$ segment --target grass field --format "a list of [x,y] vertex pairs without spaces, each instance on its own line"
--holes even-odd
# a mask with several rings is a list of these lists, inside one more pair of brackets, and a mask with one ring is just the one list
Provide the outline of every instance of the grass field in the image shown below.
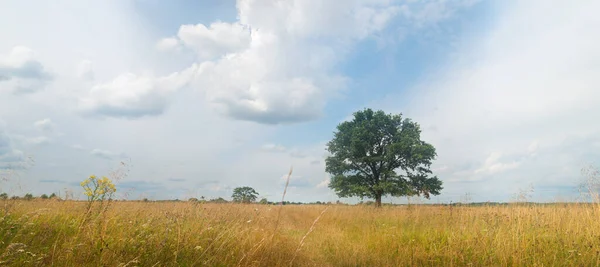
[[112,202],[105,213],[94,213],[85,222],[87,202],[48,200],[3,200],[4,210],[0,219],[0,260],[4,265],[19,266],[304,266],[598,266],[600,262],[600,206],[576,204],[485,206],[481,207],[441,206],[385,206],[379,209],[369,206],[323,205],[297,205],[210,204],[183,202]]

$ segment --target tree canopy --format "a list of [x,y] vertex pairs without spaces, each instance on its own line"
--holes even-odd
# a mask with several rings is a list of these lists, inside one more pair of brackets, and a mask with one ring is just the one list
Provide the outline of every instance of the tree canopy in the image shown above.
[[430,166],[437,155],[434,147],[420,139],[421,130],[418,124],[407,118],[402,119],[402,114],[387,114],[380,110],[365,109],[354,113],[353,119],[339,124],[333,138],[326,146],[331,155],[326,158],[326,171],[332,175],[329,187],[334,190],[339,197],[365,197],[375,199],[377,206],[381,206],[381,197],[387,195],[396,196],[423,196],[428,198],[432,195],[438,195],[443,187],[441,182],[436,176],[432,176]]
[[232,199],[236,202],[248,203],[253,202],[257,199],[258,194],[253,188],[246,186],[242,187],[238,187],[233,190]]

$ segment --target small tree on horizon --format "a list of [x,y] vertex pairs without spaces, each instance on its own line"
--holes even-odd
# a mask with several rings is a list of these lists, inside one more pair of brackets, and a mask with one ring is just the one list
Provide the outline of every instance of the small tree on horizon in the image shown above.
[[438,195],[442,187],[442,182],[435,176],[429,177],[432,173],[429,169],[436,154],[434,147],[420,139],[421,127],[410,119],[403,119],[401,114],[395,115],[369,109],[365,109],[354,113],[354,118],[350,121],[346,121],[339,124],[333,138],[327,145],[327,149],[331,154],[326,160],[326,171],[333,175],[329,184],[329,188],[333,189],[339,197],[365,197],[375,199],[376,206],[380,207],[382,197],[388,195],[397,197],[402,196],[423,196],[428,198],[432,195]]
[[233,192],[232,197],[234,202],[250,203],[256,201],[258,194],[253,188],[246,186],[242,187],[238,187],[233,190]]
[[221,197],[217,197],[219,198],[209,200],[209,202],[220,203],[225,203],[229,202]]

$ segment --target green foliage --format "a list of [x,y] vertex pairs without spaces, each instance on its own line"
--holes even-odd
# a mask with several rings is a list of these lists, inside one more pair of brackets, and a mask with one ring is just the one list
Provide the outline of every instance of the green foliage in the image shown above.
[[328,151],[332,154],[326,160],[326,171],[333,175],[329,187],[334,190],[339,197],[365,197],[375,199],[377,206],[381,206],[381,197],[388,195],[397,197],[402,196],[423,196],[428,198],[432,195],[438,195],[442,187],[442,183],[429,169],[436,154],[434,147],[420,139],[421,127],[410,119],[403,119],[401,114],[396,115],[386,114],[380,110],[376,112],[370,109],[354,112],[354,120],[344,122],[338,125],[334,137],[327,145]]
[[24,199],[27,200],[31,200],[33,199],[33,195],[31,193],[27,193],[26,195],[25,193]]
[[6,193],[1,193],[0,195],[0,199],[4,200],[8,199],[8,194]]
[[238,202],[247,203],[254,202],[257,198],[258,194],[253,188],[246,186],[242,187],[238,187],[233,190],[233,194],[232,195],[233,201]]
[[39,197],[42,199],[48,199],[49,198],[48,195],[44,194],[43,194]]
[[268,204],[269,203],[267,199],[266,198],[262,198],[259,202],[259,204]]
[[209,200],[209,202],[214,203],[225,203],[229,202],[221,197],[218,198]]

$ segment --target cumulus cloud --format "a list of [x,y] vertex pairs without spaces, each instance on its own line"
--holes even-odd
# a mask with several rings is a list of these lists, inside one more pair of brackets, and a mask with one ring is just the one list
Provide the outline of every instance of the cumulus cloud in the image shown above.
[[135,118],[160,115],[164,112],[172,95],[187,84],[194,71],[194,66],[182,72],[178,72],[162,77],[140,76],[130,73],[120,75],[110,82],[94,86],[89,92],[89,94],[81,98],[79,104],[80,110],[86,114],[90,115],[106,117]]
[[16,46],[6,55],[0,55],[0,89],[5,88],[9,91],[16,94],[23,94],[36,92],[44,88],[45,84],[52,79],[52,75],[46,71],[41,63],[35,59],[35,54],[30,48],[23,46]]
[[[247,27],[238,23],[212,22],[207,28],[204,24],[190,25],[182,25],[179,30],[177,36],[182,44],[196,52],[200,59],[213,59],[231,53],[243,50],[249,46],[250,42],[250,29]],[[177,39],[171,38],[166,38],[161,41],[163,46],[177,47]]]
[[327,188],[329,186],[330,180],[331,179],[327,178],[325,179],[316,185],[316,188]]
[[176,38],[171,37],[167,38],[164,38],[160,40],[159,41],[156,45],[156,48],[161,51],[170,51],[179,50],[181,47],[180,41]]
[[485,173],[486,174],[493,174],[502,172],[508,170],[517,168],[520,164],[520,162],[515,160],[508,162],[501,162],[501,153],[491,153],[485,161],[482,167],[479,168],[474,171],[475,174]]
[[[596,87],[600,82],[597,63],[600,59],[600,36],[594,29],[600,27],[600,20],[593,11],[600,8],[598,1],[579,1],[575,3],[566,3],[559,1],[518,1],[505,4],[493,27],[477,40],[462,43],[462,49],[447,67],[428,77],[429,80],[415,87],[407,113],[421,123],[424,129],[423,137],[438,148],[437,168],[448,167],[440,171],[441,178],[450,181],[481,181],[471,185],[471,190],[491,192],[495,190],[513,190],[524,183],[570,185],[576,184],[582,162],[600,160],[591,143],[600,138],[600,128],[596,122],[600,109],[600,91]],[[445,191],[469,190],[462,185],[448,183]]]
[[[193,80],[192,85],[202,91],[214,109],[230,118],[268,124],[298,123],[319,118],[328,98],[338,94],[350,80],[335,69],[337,64],[342,61],[356,43],[383,31],[394,19],[400,16],[409,21],[438,21],[448,17],[451,11],[441,14],[447,4],[439,3],[434,7],[438,12],[424,11],[434,9],[429,5],[396,3],[392,1],[372,0],[355,0],[346,2],[342,5],[334,1],[266,1],[242,0],[237,2],[239,20],[233,23],[215,22],[207,26],[202,24],[181,26],[177,36],[164,39],[159,42],[160,47],[174,47],[180,45],[194,50],[201,61]],[[415,12],[424,13],[417,16]]]

